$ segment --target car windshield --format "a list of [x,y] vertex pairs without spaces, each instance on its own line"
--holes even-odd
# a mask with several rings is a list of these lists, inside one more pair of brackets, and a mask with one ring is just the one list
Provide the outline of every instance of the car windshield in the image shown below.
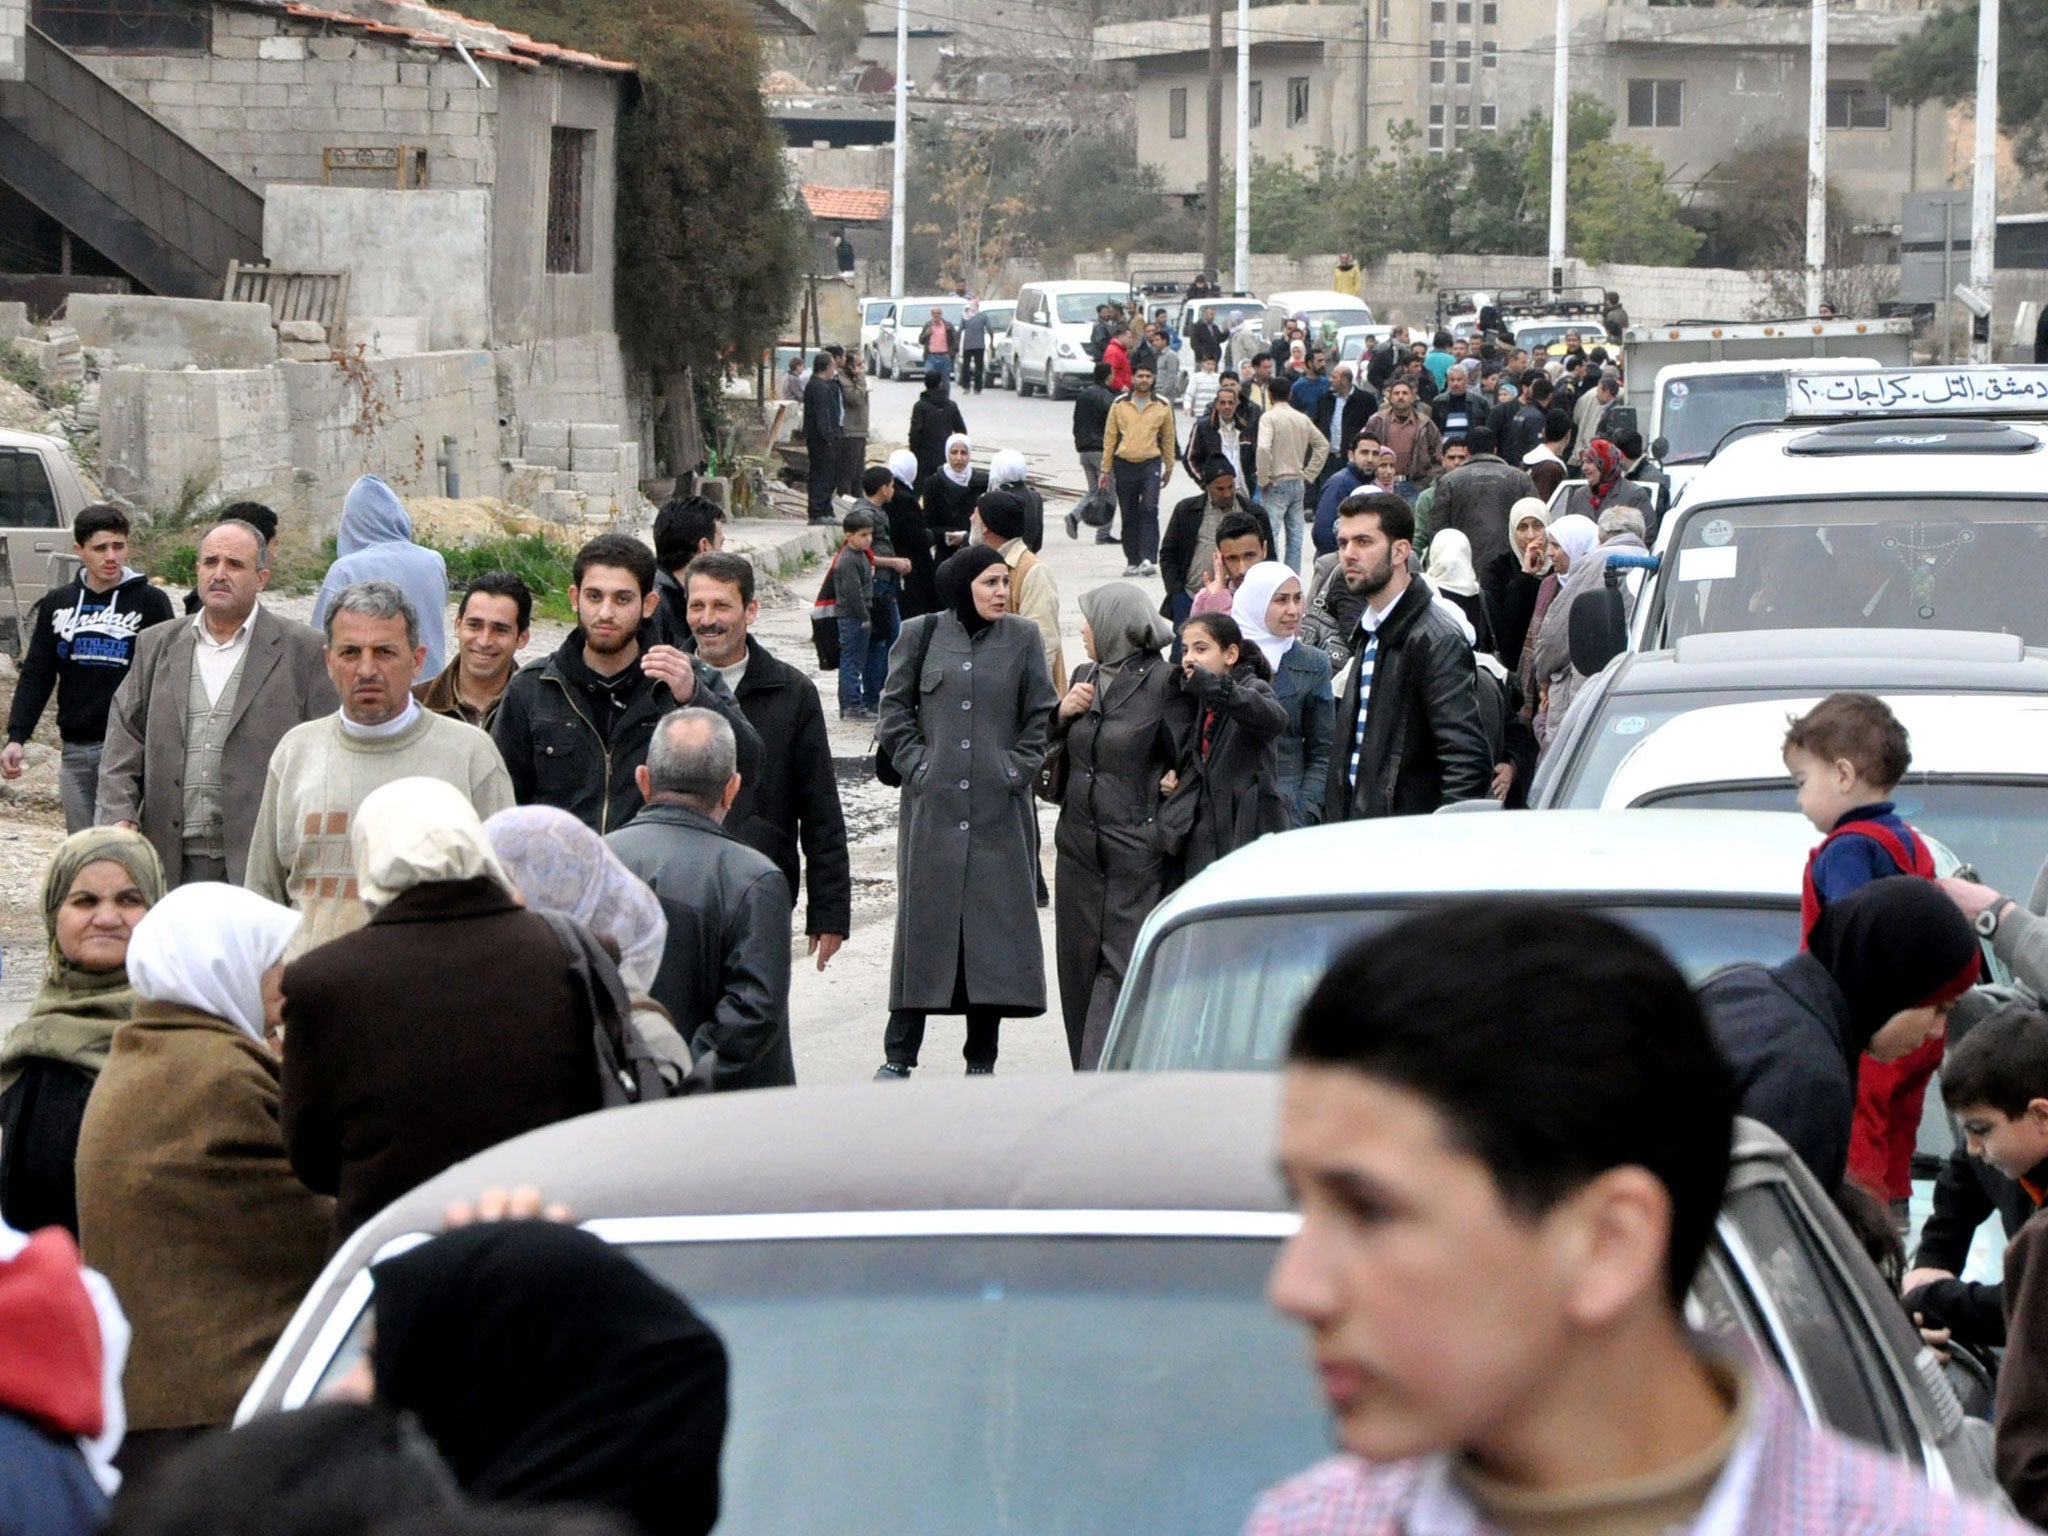
[[1341,328],[1367,323],[1368,316],[1359,310],[1349,307],[1288,312],[1284,318],[1288,320],[1305,319],[1310,339],[1326,347],[1335,341],[1338,332]]
[[988,330],[993,335],[998,335],[1008,332],[1014,316],[1015,305],[1004,305],[1002,306],[985,306],[982,312],[986,317]]
[[1605,340],[1596,330],[1590,331],[1584,323],[1536,323],[1517,327],[1514,333],[1515,344],[1532,351],[1546,348],[1565,339],[1568,332],[1578,331],[1582,339]]
[[1648,644],[1669,647],[1688,634],[1796,628],[1969,629],[2022,635],[2029,645],[2048,644],[2048,607],[2040,599],[2048,585],[2048,497],[1998,498],[1928,494],[1906,499],[1807,499],[1696,507],[1684,516],[1661,588],[1663,610],[1660,631]]
[[[1985,883],[2002,892],[2029,893],[2048,851],[2048,779],[1986,781],[1946,778],[1930,779],[1910,775],[1893,794],[1899,815],[1975,868]],[[1756,810],[1786,810],[1794,808],[1794,791],[1788,779],[1785,783],[1684,786],[1644,796],[1638,803],[1664,808]]]
[[1786,406],[1786,371],[1768,371],[1698,375],[1668,380],[1663,387],[1660,432],[1669,446],[1661,461],[1667,465],[1707,460],[1728,430],[1747,422],[1783,420]]
[[1068,324],[1092,323],[1097,319],[1099,307],[1107,303],[1129,303],[1129,294],[1123,290],[1103,290],[1097,292],[1060,294],[1055,296],[1055,306],[1058,322]]
[[[1416,909],[1409,903],[1342,910],[1224,912],[1183,923],[1162,937],[1127,992],[1104,1066],[1137,1070],[1233,1070],[1278,1068],[1297,1012],[1338,952],[1350,942],[1390,926]],[[1691,980],[1698,981],[1725,964],[1747,960],[1777,962],[1799,949],[1798,909],[1790,891],[1782,904],[1615,904],[1594,908],[1659,942]],[[1552,903],[1571,898],[1553,893]]]
[[892,301],[888,300],[870,300],[863,306],[863,324],[879,324],[888,314]]
[[930,321],[932,308],[939,309],[948,323],[957,326],[965,319],[965,300],[954,299],[933,303],[929,302],[907,301],[904,307],[904,324],[912,329],[912,333],[919,331]]
[[[1236,1536],[1260,1491],[1328,1454],[1329,1430],[1298,1330],[1275,1314],[1263,1296],[1275,1249],[1271,1238],[927,1238],[645,1243],[630,1250],[656,1277],[682,1293],[722,1334],[732,1371],[718,1536],[786,1536],[793,1532],[924,1532],[955,1536],[1097,1536]],[[367,1310],[322,1381],[336,1380],[361,1352],[371,1314]]]

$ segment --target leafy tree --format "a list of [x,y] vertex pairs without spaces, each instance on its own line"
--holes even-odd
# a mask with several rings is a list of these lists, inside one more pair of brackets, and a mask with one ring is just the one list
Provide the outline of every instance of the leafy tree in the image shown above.
[[[1975,0],[1934,11],[1915,37],[1879,58],[1873,81],[1894,98],[1909,105],[1937,99],[1952,105],[1975,98],[1979,11]],[[2006,0],[2000,15],[1999,113],[2001,126],[2013,137],[2016,155],[2022,167],[2035,175],[2048,174],[2048,71],[2041,64],[2048,51],[2048,7],[2039,0]]]
[[866,35],[866,15],[863,0],[824,0],[818,9],[815,55],[827,76],[835,75],[856,57]]

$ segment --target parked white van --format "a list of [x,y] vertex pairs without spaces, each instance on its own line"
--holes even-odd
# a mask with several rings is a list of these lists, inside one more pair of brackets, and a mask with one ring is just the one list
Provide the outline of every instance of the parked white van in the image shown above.
[[1131,295],[1128,286],[1104,280],[1067,280],[1031,283],[1021,289],[1011,327],[1011,354],[1015,361],[1014,377],[1019,394],[1042,392],[1054,399],[1067,397],[1089,380],[1096,360],[1086,350],[1102,304],[1112,302],[1129,306]]

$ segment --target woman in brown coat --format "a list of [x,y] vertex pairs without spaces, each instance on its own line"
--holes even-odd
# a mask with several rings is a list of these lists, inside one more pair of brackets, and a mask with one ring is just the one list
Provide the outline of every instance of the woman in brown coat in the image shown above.
[[280,1063],[269,1041],[283,953],[300,922],[297,914],[240,888],[203,882],[173,890],[136,925],[126,962],[137,1000],[133,1020],[120,1028],[86,1109],[76,1162],[81,1236],[86,1261],[109,1277],[134,1329],[124,1384],[131,1435],[123,1464],[155,1434],[226,1424],[327,1257],[333,1202],[306,1189],[290,1168],[278,1123]]

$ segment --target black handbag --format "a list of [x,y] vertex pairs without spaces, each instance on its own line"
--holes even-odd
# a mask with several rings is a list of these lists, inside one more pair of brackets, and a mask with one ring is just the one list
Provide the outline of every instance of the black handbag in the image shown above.
[[580,1011],[591,1028],[602,1108],[663,1100],[673,1094],[654,1056],[631,1023],[632,1005],[616,965],[581,923],[557,913],[539,913],[553,929],[569,960]]

